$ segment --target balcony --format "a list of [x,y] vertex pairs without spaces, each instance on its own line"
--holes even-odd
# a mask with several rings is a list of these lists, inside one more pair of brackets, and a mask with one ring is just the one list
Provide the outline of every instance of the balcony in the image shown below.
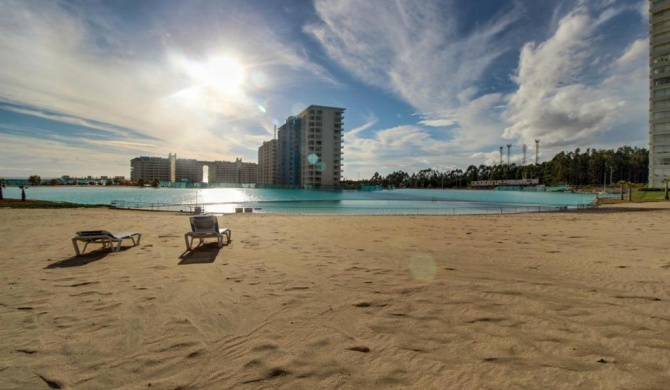
[[660,0],[656,1],[652,0],[651,2],[652,4],[650,10],[652,14],[670,5],[670,0]]

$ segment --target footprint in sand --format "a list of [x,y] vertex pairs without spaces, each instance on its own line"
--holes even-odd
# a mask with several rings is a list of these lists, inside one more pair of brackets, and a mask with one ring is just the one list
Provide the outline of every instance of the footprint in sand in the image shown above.
[[348,348],[347,348],[348,350],[365,353],[369,353],[370,352],[370,348],[363,346],[356,346]]

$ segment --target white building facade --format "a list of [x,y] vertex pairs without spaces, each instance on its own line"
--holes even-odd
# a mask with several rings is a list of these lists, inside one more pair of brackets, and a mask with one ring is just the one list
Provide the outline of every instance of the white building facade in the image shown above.
[[311,105],[297,115],[301,122],[301,141],[300,180],[302,188],[327,188],[338,187],[342,176],[343,158],[343,119],[344,108]]
[[664,188],[663,178],[670,178],[670,0],[650,0],[650,34],[649,38],[650,52],[650,98],[649,121],[649,187]]

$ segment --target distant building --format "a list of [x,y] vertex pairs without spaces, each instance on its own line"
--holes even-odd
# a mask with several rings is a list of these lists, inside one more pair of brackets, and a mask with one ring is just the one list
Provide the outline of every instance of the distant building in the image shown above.
[[[290,116],[279,129],[277,139],[276,176],[274,184],[287,185],[295,185],[304,188],[328,188],[339,187],[342,174],[342,160],[343,116],[345,109],[341,108],[311,105],[296,116]],[[261,159],[260,155],[265,155],[267,149],[259,150],[259,163]]]
[[147,157],[143,156],[135,158],[130,161],[131,169],[130,175],[131,181],[137,182],[141,180],[149,181],[148,180],[158,179],[161,181],[170,181],[170,165],[168,159],[159,157]]
[[277,184],[286,185],[300,185],[301,149],[301,121],[299,117],[292,116],[286,119],[286,123],[279,128],[278,133],[277,158]]
[[130,160],[131,170],[130,180],[134,182],[145,181],[152,181],[156,179],[162,182],[180,182],[185,181],[193,183],[201,183],[206,181],[210,183],[256,183],[257,177],[258,165],[254,163],[245,163],[239,158],[235,162],[215,161],[202,161],[194,159],[178,159],[175,154],[170,153],[168,158],[154,157],[138,157]]
[[263,184],[277,184],[277,150],[278,140],[274,139],[269,141],[263,142],[263,145],[259,148],[258,155],[258,183]]
[[664,187],[663,178],[670,178],[670,0],[650,0],[650,35],[649,39],[650,45],[650,94],[649,133],[650,137],[649,150],[649,187]]

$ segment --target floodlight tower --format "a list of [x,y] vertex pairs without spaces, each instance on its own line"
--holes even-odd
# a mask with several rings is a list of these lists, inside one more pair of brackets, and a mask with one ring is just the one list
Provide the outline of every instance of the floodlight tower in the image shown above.
[[500,163],[502,166],[503,160],[503,146],[498,147],[500,148]]
[[536,146],[535,157],[535,163],[537,166],[539,159],[538,160],[539,155],[539,145],[540,141],[539,139],[535,139]]
[[511,164],[510,163],[510,151],[512,144],[508,144],[506,145],[507,147],[507,165]]

